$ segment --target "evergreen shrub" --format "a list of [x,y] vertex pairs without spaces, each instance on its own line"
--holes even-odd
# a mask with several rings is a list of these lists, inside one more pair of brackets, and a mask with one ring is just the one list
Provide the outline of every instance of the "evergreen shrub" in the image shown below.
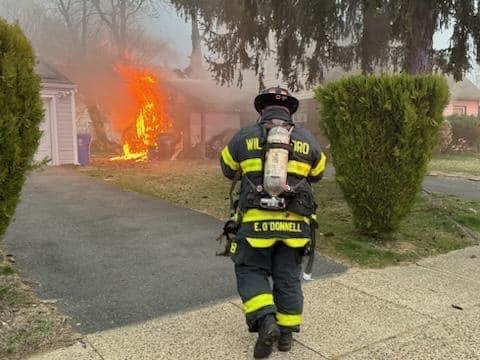
[[460,143],[462,139],[465,141],[465,147],[469,150],[478,151],[480,144],[480,117],[476,116],[467,116],[454,115],[446,117],[452,126],[452,130],[453,144],[456,145]]
[[354,76],[345,78],[316,89],[316,96],[321,104],[320,111],[325,133],[330,141],[332,157],[336,172],[336,179],[352,211],[356,228],[365,234],[378,235],[392,232],[411,209],[419,190],[434,149],[438,142],[439,130],[443,121],[442,113],[448,101],[449,93],[447,84],[443,77],[430,75],[413,76],[404,74],[398,75],[385,75]]
[[35,63],[35,57],[31,46],[18,25],[12,25],[0,18],[0,237],[2,236],[14,213],[27,172],[31,165],[33,156],[37,148],[40,136],[39,124],[43,117],[43,112],[40,94],[40,80],[34,71]]

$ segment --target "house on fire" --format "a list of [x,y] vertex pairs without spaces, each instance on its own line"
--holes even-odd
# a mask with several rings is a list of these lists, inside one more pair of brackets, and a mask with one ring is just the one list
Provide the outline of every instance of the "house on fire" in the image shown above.
[[176,110],[174,116],[176,129],[182,132],[184,152],[185,157],[213,157],[215,154],[208,154],[208,148],[211,148],[212,142],[219,138],[219,146],[223,147],[226,140],[241,127],[256,120],[258,116],[253,108],[253,99],[257,93],[232,87],[220,86],[211,80],[177,79],[170,84],[171,98],[171,107]]
[[77,143],[77,134],[75,120],[75,101],[76,85],[66,77],[47,63],[40,61],[36,67],[37,74],[41,77],[41,97],[44,109],[44,119],[41,124],[42,135],[37,152],[34,158],[37,162],[46,158],[51,159],[49,165],[78,164]]

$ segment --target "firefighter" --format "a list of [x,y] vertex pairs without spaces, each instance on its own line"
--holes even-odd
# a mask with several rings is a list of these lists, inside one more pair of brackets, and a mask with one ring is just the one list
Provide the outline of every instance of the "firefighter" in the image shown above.
[[230,254],[234,263],[238,291],[242,301],[249,331],[259,333],[254,349],[254,358],[266,358],[271,354],[273,344],[278,341],[278,350],[290,351],[293,339],[292,332],[298,332],[302,321],[303,296],[301,288],[302,257],[310,241],[316,208],[310,183],[320,180],[325,169],[326,159],[313,135],[306,129],[295,124],[292,116],[299,107],[299,101],[283,88],[275,87],[261,92],[254,100],[255,108],[260,116],[256,123],[237,132],[222,152],[220,161],[223,173],[230,180],[241,179],[239,196],[234,217],[237,225],[235,238],[230,247]]

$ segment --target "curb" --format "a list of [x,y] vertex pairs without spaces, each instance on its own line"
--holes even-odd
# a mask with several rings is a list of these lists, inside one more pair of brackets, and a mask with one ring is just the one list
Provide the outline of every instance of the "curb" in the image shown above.
[[445,177],[453,178],[457,178],[467,180],[478,182],[480,182],[480,176],[476,176],[462,173],[449,173],[437,171],[432,171],[428,173],[428,176]]

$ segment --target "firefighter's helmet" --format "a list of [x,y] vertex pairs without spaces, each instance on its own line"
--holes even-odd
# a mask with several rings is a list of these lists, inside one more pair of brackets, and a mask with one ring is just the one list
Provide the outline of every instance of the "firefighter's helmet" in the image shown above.
[[277,86],[278,87],[273,87],[263,90],[260,94],[256,96],[254,103],[255,108],[259,114],[262,114],[262,110],[269,106],[274,105],[286,107],[292,116],[297,110],[299,105],[299,101],[294,97],[290,93],[288,90]]

